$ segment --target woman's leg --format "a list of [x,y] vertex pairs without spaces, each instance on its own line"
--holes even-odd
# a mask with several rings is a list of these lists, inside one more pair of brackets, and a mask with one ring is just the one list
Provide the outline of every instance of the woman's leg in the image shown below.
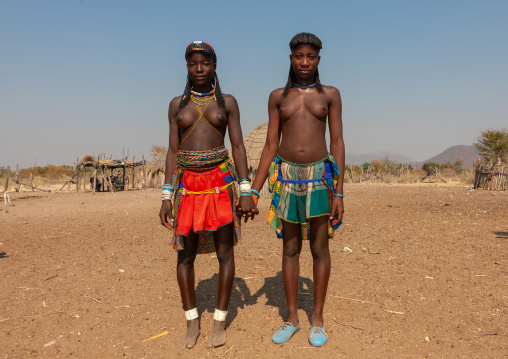
[[[219,274],[217,296],[217,304],[216,308],[220,311],[227,312],[229,304],[235,273],[234,246],[234,229],[233,222],[218,229],[214,234],[214,238],[217,256],[219,264]],[[226,341],[225,320],[214,320],[214,326],[208,346],[211,347],[216,347],[224,345]]]
[[[194,263],[197,251],[197,237],[194,233],[190,233],[188,236],[184,237],[184,245],[185,249],[178,252],[177,269],[177,279],[180,291],[184,311],[187,311],[196,308],[195,291],[195,282]],[[179,344],[180,348],[193,348],[200,333],[199,318],[194,318],[196,319],[187,320],[187,330],[185,335]]]
[[293,326],[297,326],[299,322],[298,315],[298,299],[299,265],[299,259],[302,246],[301,230],[301,226],[302,225],[283,221],[283,248],[282,267],[285,291],[288,308],[288,322]]
[[310,247],[313,259],[314,298],[314,309],[312,319],[312,326],[323,327],[323,310],[326,296],[330,273],[331,261],[329,249],[328,226],[328,216],[314,217],[310,222]]

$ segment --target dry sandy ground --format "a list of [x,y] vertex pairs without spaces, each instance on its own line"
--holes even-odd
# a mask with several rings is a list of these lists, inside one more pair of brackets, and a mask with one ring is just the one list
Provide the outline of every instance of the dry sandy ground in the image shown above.
[[[11,207],[0,207],[0,357],[5,358],[254,358],[476,358],[500,358],[508,356],[508,245],[508,193],[476,191],[464,186],[347,184],[345,222],[331,242],[332,271],[324,317],[330,340],[323,348],[313,348],[308,344],[309,318],[312,308],[312,261],[307,244],[303,247],[301,263],[300,314],[303,329],[288,343],[278,346],[271,342],[271,334],[281,326],[286,315],[281,269],[281,244],[264,221],[269,201],[260,201],[261,216],[243,227],[244,238],[236,249],[236,277],[227,323],[228,343],[211,351],[206,348],[212,323],[217,277],[217,260],[213,254],[198,256],[196,266],[198,307],[201,315],[202,333],[195,348],[181,351],[177,345],[185,326],[175,274],[176,255],[169,246],[169,234],[158,222],[160,191],[141,191],[112,193],[13,193]],[[169,334],[150,340],[145,340],[165,332]]]

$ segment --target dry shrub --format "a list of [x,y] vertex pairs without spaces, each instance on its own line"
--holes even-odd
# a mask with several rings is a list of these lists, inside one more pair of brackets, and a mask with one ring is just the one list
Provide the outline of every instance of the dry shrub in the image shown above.
[[398,178],[396,182],[398,183],[407,184],[415,183],[419,182],[419,181],[421,177],[422,176],[417,173],[419,172],[407,170],[409,171],[404,171]]
[[81,163],[88,162],[94,162],[94,158],[93,157],[89,155],[85,155],[82,160]]
[[461,173],[457,175],[458,181],[459,182],[466,185],[474,185],[475,174],[473,170],[466,169]]
[[[378,177],[369,177],[364,173],[362,177],[361,174],[353,173],[353,179],[355,183],[359,183],[361,178],[361,183],[387,183],[410,184],[421,183],[421,179],[426,172],[421,169],[414,170],[409,170],[403,171],[399,174],[382,172],[384,171],[377,172]],[[462,173],[457,173],[452,169],[446,168],[439,172],[439,176],[447,182],[454,183],[459,183],[467,185],[474,185],[474,171],[465,169]],[[434,176],[426,178],[425,182],[433,183],[442,182]],[[344,182],[347,183],[351,183],[351,179],[349,171],[346,170]]]
[[451,179],[457,176],[457,174],[453,169],[449,168],[446,168],[442,170],[440,174],[444,177],[448,179]]

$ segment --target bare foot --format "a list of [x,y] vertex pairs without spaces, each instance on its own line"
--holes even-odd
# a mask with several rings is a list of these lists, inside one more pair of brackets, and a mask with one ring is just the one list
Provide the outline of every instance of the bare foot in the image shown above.
[[199,321],[198,319],[194,319],[192,320],[188,320],[187,323],[187,330],[185,335],[181,341],[180,340],[179,347],[182,349],[188,349],[192,348],[195,344],[200,334],[200,330]]
[[208,348],[213,348],[221,346],[225,344],[226,340],[225,321],[220,321],[214,320],[214,323],[210,340],[209,341]]

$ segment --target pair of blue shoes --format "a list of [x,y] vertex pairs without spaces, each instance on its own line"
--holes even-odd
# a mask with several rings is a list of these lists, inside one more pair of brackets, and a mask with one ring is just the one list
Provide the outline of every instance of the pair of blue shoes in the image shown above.
[[[281,329],[273,334],[272,341],[277,344],[281,344],[286,342],[290,340],[292,336],[300,330],[300,321],[297,326],[293,326],[289,323],[284,323],[284,325]],[[321,327],[315,326],[311,327],[309,338],[309,343],[313,346],[321,346],[325,344],[327,340],[327,335],[324,329],[324,325]]]

